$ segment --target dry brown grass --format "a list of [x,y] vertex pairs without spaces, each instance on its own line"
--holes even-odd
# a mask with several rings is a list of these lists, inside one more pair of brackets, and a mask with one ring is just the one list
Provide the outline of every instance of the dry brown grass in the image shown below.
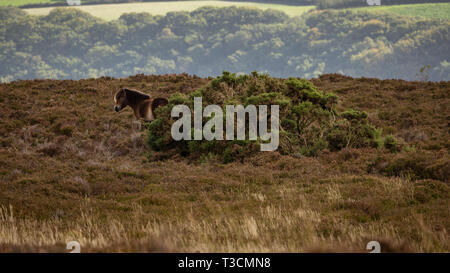
[[365,149],[349,149],[334,153],[323,153],[316,157],[290,157],[272,153],[262,153],[241,163],[222,164],[211,158],[194,163],[176,156],[160,161],[145,145],[145,132],[132,130],[132,111],[114,114],[112,96],[118,87],[127,86],[165,97],[172,92],[187,92],[205,84],[209,80],[181,75],[166,75],[117,79],[102,78],[77,81],[21,81],[0,85],[0,252],[65,252],[66,242],[74,240],[81,242],[81,252],[173,252],[186,251],[219,252],[364,252],[367,241],[376,240],[382,242],[382,251],[397,252],[450,252],[450,221],[448,171],[448,127],[447,123],[450,83],[412,83],[400,81],[381,81],[370,79],[354,79],[333,75],[325,76],[313,82],[325,90],[337,92],[342,98],[339,107],[355,107],[368,111],[372,122],[402,139],[406,145],[426,154],[424,169],[445,179],[430,179],[426,177],[388,176],[384,162],[376,160],[385,157],[389,163],[410,155],[406,150],[394,155],[387,150]]

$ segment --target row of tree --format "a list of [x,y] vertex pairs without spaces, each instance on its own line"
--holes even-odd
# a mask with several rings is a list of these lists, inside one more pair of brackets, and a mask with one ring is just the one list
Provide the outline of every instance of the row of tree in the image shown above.
[[[360,6],[368,6],[367,0],[234,0],[232,1],[252,2],[275,3],[291,5],[315,5],[319,8],[323,9],[328,8],[342,8]],[[159,2],[163,0],[80,0],[83,5],[90,4],[103,4],[120,3],[143,2]],[[413,4],[422,3],[434,3],[449,2],[445,0],[380,0],[383,5]],[[27,8],[33,7],[54,6],[62,6],[67,5],[67,0],[54,0],[50,2],[39,3],[25,4],[20,7]],[[163,1],[193,1],[191,0],[165,0]]]
[[[296,76],[310,78],[323,73],[341,73],[357,77],[361,76],[387,78],[450,80],[450,22],[441,20],[417,19],[389,14],[375,14],[357,11],[338,10],[313,11],[300,17],[290,18],[280,11],[232,7],[224,8],[203,7],[192,12],[172,12],[164,16],[153,16],[147,13],[132,13],[122,15],[118,20],[104,21],[76,9],[66,8],[55,9],[46,16],[31,16],[16,8],[0,8],[0,81],[8,81],[19,79],[46,78],[75,79],[106,75],[120,77],[142,73],[149,74],[178,73],[185,72],[202,76],[220,75],[223,70],[246,73],[256,70],[278,77]],[[427,69],[420,69],[428,65]]]

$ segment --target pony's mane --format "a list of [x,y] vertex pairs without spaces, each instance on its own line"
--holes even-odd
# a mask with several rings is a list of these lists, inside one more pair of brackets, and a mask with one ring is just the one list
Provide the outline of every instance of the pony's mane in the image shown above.
[[150,98],[150,96],[137,90],[130,89],[126,88],[124,88],[120,90],[126,93],[125,94],[125,95],[128,101],[133,104],[141,100],[151,99]]

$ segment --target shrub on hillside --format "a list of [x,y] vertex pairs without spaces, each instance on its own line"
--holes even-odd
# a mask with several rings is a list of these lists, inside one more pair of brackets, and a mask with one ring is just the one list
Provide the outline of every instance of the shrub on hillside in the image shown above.
[[[172,109],[175,105],[182,104],[187,105],[193,114],[194,97],[202,97],[203,107],[213,104],[221,106],[225,114],[225,105],[241,105],[245,107],[249,105],[279,105],[280,137],[278,151],[283,154],[296,154],[300,153],[307,156],[313,156],[325,149],[336,150],[353,147],[376,147],[380,132],[367,121],[367,113],[352,109],[346,111],[340,114],[335,109],[338,99],[335,94],[322,92],[308,80],[295,78],[283,79],[273,78],[266,74],[259,74],[255,72],[249,75],[237,76],[227,71],[220,76],[214,79],[205,87],[194,91],[188,94],[176,93],[170,97],[168,105],[157,109],[156,113],[159,118],[147,125],[148,131],[148,137],[147,141],[150,148],[156,151],[164,151],[175,150],[180,154],[198,158],[209,154],[218,156],[222,161],[227,162],[243,159],[254,154],[260,150],[261,138],[251,142],[246,134],[246,140],[208,140],[174,141],[171,136],[171,127],[174,122],[170,115]],[[210,118],[202,118],[203,126]]]

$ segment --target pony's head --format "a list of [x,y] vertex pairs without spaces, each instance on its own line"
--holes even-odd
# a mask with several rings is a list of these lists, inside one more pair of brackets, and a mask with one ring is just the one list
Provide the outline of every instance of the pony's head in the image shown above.
[[126,97],[126,93],[125,89],[121,89],[115,94],[114,98],[115,106],[114,104],[114,109],[117,113],[128,105],[128,102]]
[[140,91],[124,88],[122,88],[115,94],[114,99],[115,102],[114,109],[117,113],[127,106],[131,106],[136,105],[139,101],[149,99],[150,97],[149,95],[139,92]]

